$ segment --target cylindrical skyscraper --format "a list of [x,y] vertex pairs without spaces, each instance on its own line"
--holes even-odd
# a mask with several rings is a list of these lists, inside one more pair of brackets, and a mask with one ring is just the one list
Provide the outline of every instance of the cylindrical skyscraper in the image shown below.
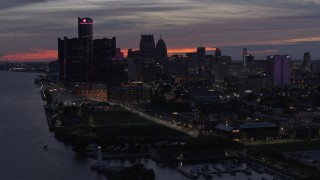
[[83,69],[84,75],[83,80],[87,82],[90,82],[94,80],[94,72],[93,53],[93,19],[87,17],[85,18],[80,18],[79,16],[78,21],[78,38],[81,43],[82,47],[81,47],[83,55]]
[[93,39],[93,19],[86,17],[87,18],[82,18],[78,17],[78,38],[80,39],[85,38],[89,38]]

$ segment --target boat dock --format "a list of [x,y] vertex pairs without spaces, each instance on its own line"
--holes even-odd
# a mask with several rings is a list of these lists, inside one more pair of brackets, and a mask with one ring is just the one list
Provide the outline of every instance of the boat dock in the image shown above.
[[215,170],[219,170],[217,171],[212,171],[200,172],[197,176],[197,174],[190,173],[180,168],[176,170],[181,173],[183,175],[190,179],[196,179],[200,176],[198,175],[203,175],[204,177],[212,175],[215,175],[221,177],[224,175],[222,174],[229,174],[233,176],[237,175],[235,174],[238,173],[243,173],[247,175],[251,175],[251,172],[247,170],[221,170],[218,168],[214,168]]

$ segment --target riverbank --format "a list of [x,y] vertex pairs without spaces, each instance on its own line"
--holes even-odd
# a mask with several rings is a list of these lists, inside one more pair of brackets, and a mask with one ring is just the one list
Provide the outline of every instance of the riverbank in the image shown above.
[[[151,159],[156,162],[159,163],[201,163],[213,161],[218,161],[227,159],[227,157],[225,157],[225,151],[223,150],[219,150],[211,151],[206,153],[202,153],[198,151],[195,151],[186,153],[186,151],[182,153],[179,154],[181,155],[177,157],[171,156],[162,156],[160,157],[157,153],[155,149],[151,149],[152,152],[147,153],[127,154],[122,153],[117,154],[103,153],[102,155],[102,159],[105,160],[116,160],[137,159],[146,158]],[[91,150],[90,152],[81,152],[77,154],[84,157],[89,157],[93,159],[97,159],[97,151],[92,149]],[[172,152],[173,155],[176,152]],[[201,156],[197,155],[201,154]]]

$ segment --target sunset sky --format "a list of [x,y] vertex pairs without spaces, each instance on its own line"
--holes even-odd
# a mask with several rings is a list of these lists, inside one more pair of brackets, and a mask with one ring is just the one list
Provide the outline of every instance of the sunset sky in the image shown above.
[[188,51],[195,51],[198,46],[206,46],[211,54],[217,46],[221,49],[223,55],[231,55],[234,60],[241,59],[242,48],[246,47],[250,54],[254,55],[256,59],[265,59],[265,55],[282,54],[289,54],[295,59],[302,59],[304,51],[310,51],[313,60],[320,60],[320,0],[193,0],[0,0],[0,60],[6,58],[10,61],[18,60],[27,61],[45,61],[57,59],[57,38],[66,36],[70,38],[77,36],[77,17],[90,17],[94,19],[94,38],[110,37],[117,37],[117,47],[124,49],[132,48],[139,49],[140,34],[153,34],[156,41],[162,35],[170,52],[182,53]]

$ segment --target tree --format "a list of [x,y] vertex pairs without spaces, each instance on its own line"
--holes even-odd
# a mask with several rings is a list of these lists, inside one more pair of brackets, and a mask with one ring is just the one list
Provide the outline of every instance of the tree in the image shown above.
[[77,135],[72,144],[73,148],[76,152],[81,152],[85,150],[88,146],[90,142],[90,137],[86,136],[83,136]]
[[51,105],[53,101],[53,98],[51,94],[47,88],[43,93],[43,97],[44,99],[47,103],[47,104]]
[[80,117],[80,123],[83,125],[89,125],[90,123],[90,119],[89,110],[88,108],[85,104],[81,104],[78,114]]
[[156,106],[164,106],[166,102],[166,100],[164,96],[153,96],[151,99],[151,105]]

